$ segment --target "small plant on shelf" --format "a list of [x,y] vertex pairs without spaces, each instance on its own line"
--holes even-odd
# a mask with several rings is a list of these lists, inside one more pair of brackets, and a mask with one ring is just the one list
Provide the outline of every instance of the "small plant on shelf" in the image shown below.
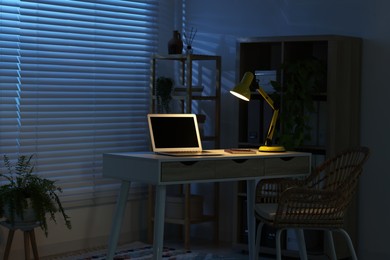
[[14,164],[7,155],[4,155],[3,162],[3,166],[0,170],[0,177],[3,179],[0,183],[0,217],[5,217],[7,222],[14,226],[16,224],[21,225],[26,224],[39,223],[46,236],[48,232],[47,218],[55,222],[57,213],[61,214],[68,229],[71,229],[71,224],[69,216],[65,212],[58,194],[62,192],[62,189],[56,185],[54,181],[41,177],[33,173],[34,169],[33,159],[33,155],[29,156],[20,155]]
[[156,83],[156,88],[157,108],[157,112],[160,113],[169,113],[170,111],[170,103],[172,99],[173,80],[170,78],[161,76],[157,78]]

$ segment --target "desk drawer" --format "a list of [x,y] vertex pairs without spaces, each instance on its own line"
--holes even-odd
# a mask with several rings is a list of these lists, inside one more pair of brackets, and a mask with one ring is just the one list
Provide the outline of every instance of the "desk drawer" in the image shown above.
[[278,175],[301,174],[308,174],[310,171],[310,160],[309,162],[310,157],[286,157],[284,158],[270,158],[264,159],[265,166],[265,170],[266,174],[271,176],[274,175]]
[[161,182],[183,181],[196,180],[200,180],[215,179],[215,161],[189,161],[187,162],[174,162],[170,163],[170,162],[162,164],[161,173]]
[[264,176],[264,161],[261,159],[253,159],[249,160],[245,159],[235,159],[237,160],[232,160],[216,161],[216,179],[237,178],[247,177]]

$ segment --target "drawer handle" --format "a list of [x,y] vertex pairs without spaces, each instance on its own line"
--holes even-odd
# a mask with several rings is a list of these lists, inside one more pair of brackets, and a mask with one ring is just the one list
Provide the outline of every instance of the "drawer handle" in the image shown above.
[[247,159],[233,159],[233,161],[240,164],[241,163],[243,163],[247,161]]
[[182,161],[184,162],[180,162],[180,163],[185,165],[188,166],[194,165],[194,164],[198,162],[199,161]]
[[289,161],[295,158],[296,157],[281,157],[280,159],[284,161]]

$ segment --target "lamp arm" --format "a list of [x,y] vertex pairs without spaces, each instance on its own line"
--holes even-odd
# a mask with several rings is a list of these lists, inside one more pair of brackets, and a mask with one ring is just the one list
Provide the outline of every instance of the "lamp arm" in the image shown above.
[[276,110],[274,103],[274,102],[268,94],[259,86],[258,86],[257,90],[262,97],[263,97],[273,110]]
[[279,109],[276,109],[274,102],[266,92],[259,86],[258,86],[257,90],[259,93],[266,101],[273,110],[273,115],[271,120],[266,138],[265,143],[266,146],[271,146],[276,125],[279,114]]
[[272,116],[268,131],[267,136],[265,141],[265,145],[268,146],[272,145],[272,142],[275,129],[277,121],[279,114],[279,109],[275,109]]

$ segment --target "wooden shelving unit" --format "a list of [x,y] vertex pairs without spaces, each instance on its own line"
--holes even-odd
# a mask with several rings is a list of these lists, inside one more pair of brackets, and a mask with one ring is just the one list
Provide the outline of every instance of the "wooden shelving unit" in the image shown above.
[[[326,78],[324,84],[325,88],[322,93],[317,93],[314,97],[316,104],[316,111],[310,116],[312,125],[311,140],[296,150],[313,152],[313,166],[319,164],[326,158],[348,147],[359,145],[360,135],[360,93],[361,39],[352,37],[329,35],[313,36],[263,37],[242,38],[237,41],[237,73],[236,82],[240,80],[246,71],[276,71],[276,80],[283,84],[285,75],[281,65],[286,62],[313,57],[320,60],[326,64]],[[239,103],[239,145],[243,147],[257,147],[263,143],[268,125],[269,112],[261,98],[254,101]],[[246,248],[246,222],[244,214],[246,186],[239,182],[236,189],[236,227],[234,231],[234,240],[238,246]],[[356,205],[353,205],[350,210],[347,229],[352,239],[356,241],[357,232]],[[317,254],[326,251],[327,246],[320,235],[317,243],[311,244],[307,243],[309,249]],[[344,244],[341,249],[336,247],[340,258],[346,253]],[[293,250],[288,250],[286,245],[284,253],[289,256],[298,254]],[[261,250],[267,253],[274,252],[269,246],[263,246]]]
[[[221,56],[189,54],[163,55],[156,54],[152,56],[151,67],[151,84],[150,86],[153,97],[155,96],[157,73],[158,75],[158,63],[164,61],[169,61],[178,63],[180,76],[178,85],[176,85],[173,94],[173,99],[180,101],[181,113],[191,113],[202,114],[207,111],[205,124],[212,125],[213,130],[201,137],[203,141],[214,141],[213,147],[220,148],[220,122],[221,76]],[[155,111],[156,105],[156,98],[151,98],[151,111]],[[194,79],[195,75],[198,79],[197,85],[194,85]],[[205,69],[210,76],[202,76]],[[203,78],[206,78],[208,82],[202,82]],[[202,87],[206,84],[211,84],[206,87]]]
[[[159,63],[163,63],[174,68],[178,68],[179,79],[174,89],[172,99],[178,103],[179,109],[172,113],[194,113],[201,116],[206,119],[201,125],[206,129],[202,129],[201,136],[204,148],[220,148],[220,122],[221,76],[221,56],[190,54],[184,54],[166,55],[154,54],[151,60],[151,70],[150,93],[152,94],[151,103],[151,112],[156,112],[156,80],[158,77],[158,69]],[[214,222],[214,241],[218,241],[218,215],[219,185],[214,183],[214,206],[212,215],[203,214],[199,217],[195,218],[191,217],[191,184],[180,186],[178,193],[184,196],[183,214],[185,218],[166,218],[165,223],[182,225],[184,229],[184,244],[186,249],[190,249],[190,225],[205,222]],[[153,237],[152,233],[153,225],[153,199],[149,199],[149,241]],[[149,188],[149,198],[153,198],[153,187]],[[207,75],[203,75],[206,71]]]

